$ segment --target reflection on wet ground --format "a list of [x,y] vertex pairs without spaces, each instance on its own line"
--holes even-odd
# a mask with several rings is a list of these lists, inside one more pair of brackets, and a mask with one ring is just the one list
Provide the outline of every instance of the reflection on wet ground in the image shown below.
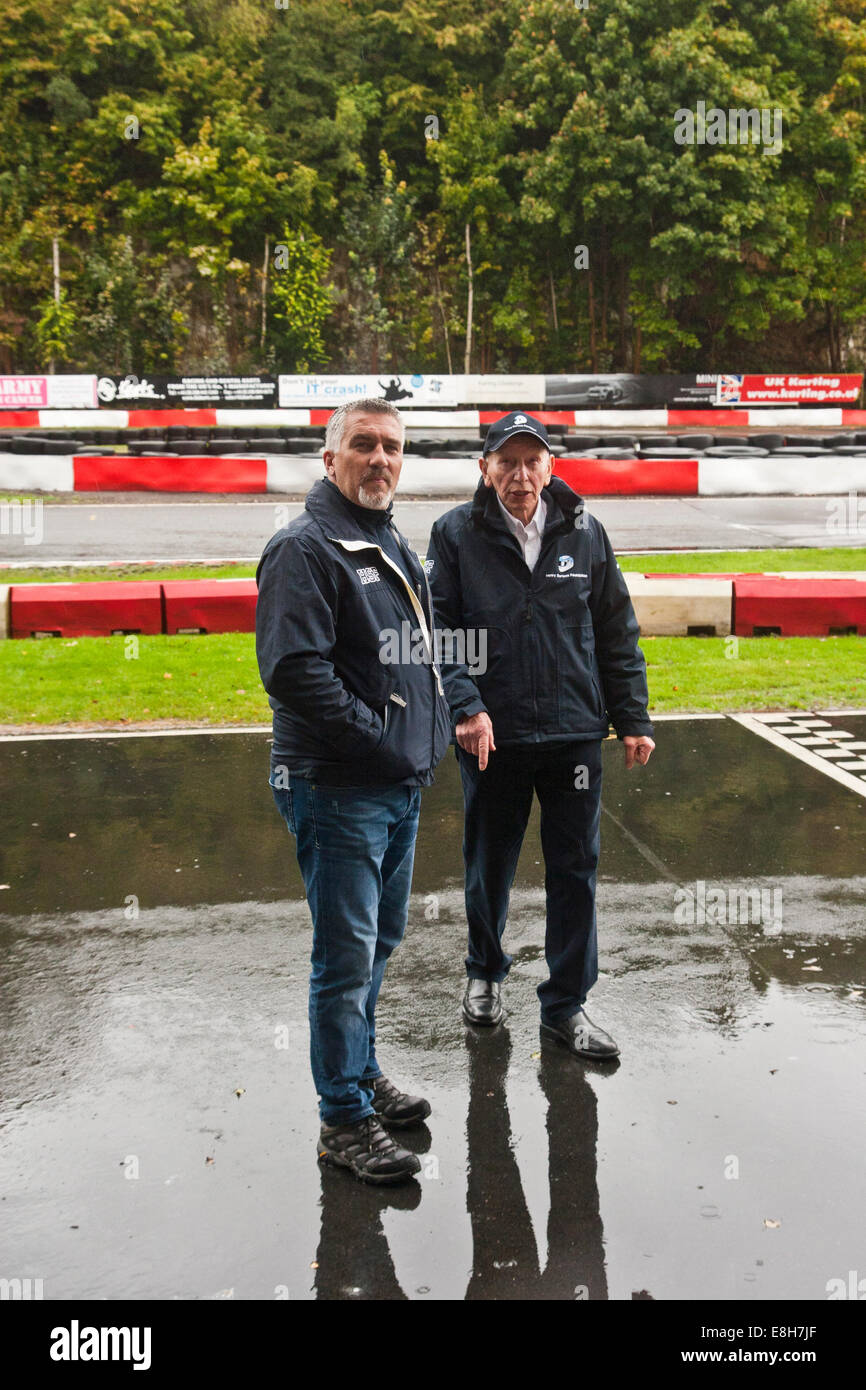
[[[536,814],[523,849],[510,917],[506,1026],[487,1034],[465,1028],[459,1014],[464,944],[459,776],[450,754],[424,799],[407,939],[390,966],[379,1010],[382,1060],[395,1080],[431,1098],[430,1127],[406,1134],[423,1161],[419,1183],[381,1193],[315,1164],[316,1104],[307,1064],[306,989],[311,931],[296,861],[266,784],[267,736],[250,734],[4,744],[0,896],[0,1078],[2,1277],[43,1278],[45,1298],[466,1299],[825,1299],[827,1282],[862,1266],[864,1052],[866,800],[726,719],[661,722],[650,767],[625,775],[620,745],[605,745],[605,808],[599,900],[601,978],[588,1007],[623,1049],[619,1066],[590,1066],[539,1040],[535,987],[543,980],[543,872]],[[844,725],[861,738],[866,720],[848,717]]]

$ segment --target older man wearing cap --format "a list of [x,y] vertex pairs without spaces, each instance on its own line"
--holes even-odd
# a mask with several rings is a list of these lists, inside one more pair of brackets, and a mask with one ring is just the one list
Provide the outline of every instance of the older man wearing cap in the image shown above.
[[546,871],[546,955],[549,977],[539,988],[542,1036],[557,1040],[578,1056],[607,1060],[619,1055],[613,1038],[590,1020],[583,1007],[597,976],[595,889],[600,842],[601,748],[611,722],[624,745],[626,768],[647,762],[653,748],[644,659],[638,644],[639,630],[627,588],[603,526],[585,511],[582,498],[552,474],[548,435],[542,422],[524,412],[512,412],[489,427],[480,461],[481,478],[472,501],[449,511],[433,525],[427,562],[438,627],[453,631],[476,629],[487,631],[486,669],[451,660],[441,663],[464,790],[465,895],[469,934],[463,1016],[470,1025],[494,1026],[502,1019],[501,987],[512,961],[502,948],[511,887],[535,791],[541,806],[541,838]]

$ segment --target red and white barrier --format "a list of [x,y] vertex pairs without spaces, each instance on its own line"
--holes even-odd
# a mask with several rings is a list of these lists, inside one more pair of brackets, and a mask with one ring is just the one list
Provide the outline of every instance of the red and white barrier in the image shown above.
[[245,493],[263,493],[267,491],[268,460],[247,455],[229,456],[119,456],[74,457],[74,490],[87,492],[122,491]]
[[14,492],[46,491],[67,492],[75,491],[74,460],[70,455],[21,455],[0,453],[0,490]]
[[[648,575],[626,572],[625,577],[643,636],[696,635],[724,636],[732,632],[746,637],[773,631],[785,636],[823,636],[853,631],[866,636],[866,573],[821,574],[814,577],[748,574]],[[65,583],[42,585],[13,585],[8,589],[8,606],[0,589],[0,610],[9,614],[5,625],[0,621],[0,636],[25,638],[49,633],[67,637],[107,636],[113,633],[254,632],[257,591],[255,578],[240,579],[158,582]]]
[[773,495],[838,495],[866,489],[866,456],[858,457],[826,455],[812,458],[791,456],[777,457],[771,455],[761,458],[700,458],[697,463],[697,496]]
[[[130,492],[242,494],[273,493],[305,494],[324,471],[320,456],[183,455],[35,456],[0,454],[0,492]],[[843,496],[853,492],[866,496],[866,456],[772,457],[753,458],[636,459],[555,458],[553,471],[582,496]],[[406,454],[399,486],[405,495],[450,497],[471,495],[479,477],[477,456],[460,459],[425,458]]]
[[[688,428],[815,429],[866,428],[866,411],[841,407],[767,407],[748,409],[710,407],[702,410],[648,409],[539,410],[532,413],[545,424],[600,430]],[[0,410],[0,429],[110,430],[181,427],[206,428],[247,428],[324,427],[333,411],[327,408],[257,408],[205,407],[196,409]],[[478,431],[480,426],[502,418],[503,410],[406,410],[401,411],[407,430]]]
[[656,460],[571,459],[563,457],[554,460],[554,473],[582,496],[620,495],[631,496],[647,495],[692,496],[698,494],[698,463],[697,459],[675,460]]

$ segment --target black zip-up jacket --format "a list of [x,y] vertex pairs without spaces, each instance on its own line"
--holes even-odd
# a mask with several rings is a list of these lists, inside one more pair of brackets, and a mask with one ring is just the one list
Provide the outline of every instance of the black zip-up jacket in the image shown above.
[[487,634],[486,671],[476,657],[474,673],[465,662],[446,661],[450,643],[443,641],[442,673],[453,722],[482,711],[490,714],[496,746],[607,737],[612,722],[618,736],[653,734],[649,718],[645,660],[638,644],[639,629],[629,593],[603,525],[584,510],[583,499],[555,476],[541,492],[547,508],[539,559],[530,573],[517,540],[504,523],[494,489],[480,482],[472,501],[448,511],[432,527],[426,567],[433,596],[437,627],[454,631],[477,629]]
[[268,540],[257,570],[256,646],[260,675],[274,713],[271,763],[327,785],[428,785],[448,745],[450,720],[434,652],[423,633],[432,634],[432,600],[420,561],[393,525],[390,508],[381,512],[351,504],[331,481],[323,478],[309,492],[304,513]]

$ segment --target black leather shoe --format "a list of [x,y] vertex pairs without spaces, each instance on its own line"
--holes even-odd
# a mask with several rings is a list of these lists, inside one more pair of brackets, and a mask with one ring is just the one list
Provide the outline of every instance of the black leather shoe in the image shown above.
[[595,1060],[613,1059],[619,1055],[619,1049],[612,1037],[602,1029],[593,1023],[584,1010],[581,1009],[557,1025],[542,1022],[540,1030],[542,1036],[554,1039],[567,1047],[574,1055]]
[[500,983],[470,978],[467,982],[462,1008],[465,1021],[471,1024],[486,1026],[494,1026],[502,1020],[503,1012],[500,996],[501,988]]
[[378,1117],[373,1115],[352,1124],[322,1125],[318,1149],[318,1162],[347,1168],[360,1180],[371,1184],[390,1185],[408,1181],[420,1171],[421,1165],[416,1155],[399,1147],[383,1129]]
[[394,1128],[403,1128],[419,1124],[431,1114],[431,1104],[425,1099],[400,1092],[396,1086],[383,1076],[379,1075],[361,1082],[365,1085],[372,1085],[374,1091],[372,1105],[382,1123]]

